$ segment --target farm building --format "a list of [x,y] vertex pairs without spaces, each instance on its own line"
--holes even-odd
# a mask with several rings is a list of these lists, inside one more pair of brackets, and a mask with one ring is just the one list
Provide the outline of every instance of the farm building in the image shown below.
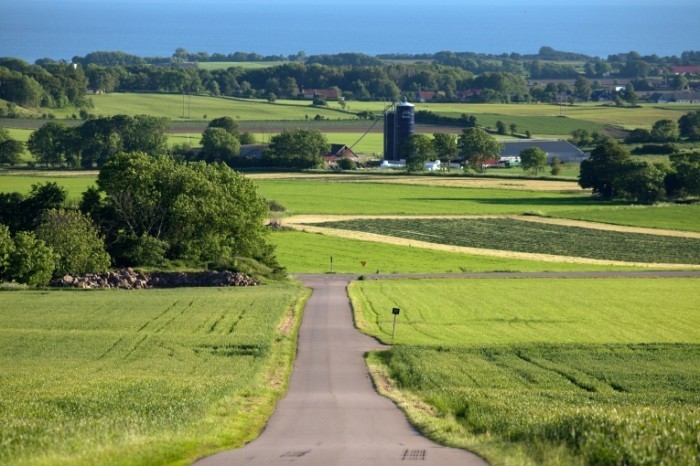
[[684,74],[700,74],[700,66],[671,66],[669,71],[673,74],[677,75]]
[[518,156],[524,150],[531,147],[537,147],[547,153],[548,164],[556,154],[561,162],[574,162],[579,163],[583,160],[588,158],[588,155],[575,146],[568,142],[563,140],[505,140],[501,141],[504,145],[504,149],[500,155],[500,159],[505,160]]
[[653,94],[650,98],[651,101],[659,104],[676,103],[685,104],[700,103],[700,92],[680,91],[675,92],[662,92]]
[[327,100],[332,101],[336,101],[340,99],[339,93],[337,89],[308,89],[302,88],[300,95],[305,99],[312,100],[318,96],[323,96]]
[[329,152],[323,155],[324,161],[326,166],[335,166],[339,160],[344,159],[349,159],[357,163],[360,159],[359,156],[346,145],[340,144],[332,144]]
[[[379,167],[381,169],[402,169],[406,168],[406,163],[402,160],[397,161],[395,160],[383,160]],[[442,164],[440,160],[436,160],[434,161],[428,161],[424,162],[423,166],[426,171],[438,171],[448,168]],[[456,168],[461,168],[458,164]]]
[[346,145],[342,144],[332,144],[328,153],[324,154],[324,156],[330,156],[338,158],[345,158],[358,159],[358,155],[350,148]]

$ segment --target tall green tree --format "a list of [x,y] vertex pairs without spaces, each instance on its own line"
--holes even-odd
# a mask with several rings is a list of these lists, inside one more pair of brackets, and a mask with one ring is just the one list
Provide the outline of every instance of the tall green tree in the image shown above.
[[630,154],[626,149],[615,141],[609,140],[592,150],[590,158],[581,162],[579,178],[579,184],[583,189],[592,188],[594,194],[600,195],[603,199],[610,200],[618,196],[621,188],[620,183],[620,178],[624,171],[624,164],[630,161]]
[[449,166],[459,153],[459,148],[457,144],[457,139],[453,134],[439,132],[433,134],[432,145],[433,145],[433,149],[437,157],[447,162]]
[[558,156],[554,155],[552,158],[551,165],[551,174],[554,176],[558,176],[561,172],[561,162]]
[[315,168],[323,165],[323,160],[322,155],[330,150],[325,135],[316,130],[300,129],[295,130],[285,130],[280,134],[272,137],[269,145],[263,155],[264,159],[269,163],[276,166],[300,168]]
[[635,106],[639,99],[638,95],[636,94],[634,85],[632,83],[628,83],[625,88],[623,95],[623,99],[629,103],[630,105]]
[[220,162],[232,164],[236,158],[240,155],[240,142],[235,135],[229,132],[225,129],[221,127],[209,127],[202,133],[200,159],[210,162]]
[[503,121],[499,120],[496,123],[497,133],[500,135],[505,135],[506,133],[506,125]]
[[538,147],[529,147],[520,152],[521,164],[523,169],[535,175],[542,171],[546,168],[547,160],[547,153]]
[[576,80],[574,84],[574,96],[580,100],[584,101],[588,101],[591,97],[592,91],[592,87],[590,81],[584,77],[580,76]]
[[0,281],[4,280],[6,266],[7,266],[10,255],[14,250],[14,243],[11,236],[10,230],[8,226],[0,223]]
[[459,147],[461,155],[470,166],[479,172],[483,172],[483,165],[486,160],[491,159],[498,159],[500,154],[504,148],[503,144],[498,141],[483,130],[479,128],[465,128],[459,138]]
[[689,153],[673,154],[670,157],[673,172],[671,178],[673,181],[670,194],[680,197],[695,196],[700,196],[700,152]]
[[70,139],[71,131],[66,125],[56,122],[47,122],[38,129],[33,132],[28,139],[27,146],[30,152],[38,163],[48,166],[58,167],[65,164],[67,159],[67,154],[70,149]]
[[15,234],[13,240],[14,246],[8,257],[4,278],[33,286],[43,286],[48,285],[52,277],[55,266],[54,259],[55,254],[52,249],[41,240],[37,238],[33,232],[21,231]]
[[667,172],[666,168],[662,165],[655,164],[644,161],[630,160],[624,162],[620,168],[619,178],[616,182],[617,186],[617,196],[630,201],[648,204],[654,203],[661,199],[665,194],[665,187],[664,182]]
[[653,125],[650,135],[651,139],[657,142],[673,142],[678,140],[679,136],[679,128],[677,122],[669,119],[663,119],[655,122]]
[[[121,244],[119,238],[128,240],[152,238],[166,248],[165,256],[170,259],[230,261],[237,256],[251,257],[273,267],[278,267],[263,221],[268,213],[267,203],[258,193],[254,183],[224,164],[180,163],[169,157],[154,157],[141,153],[121,153],[107,164],[100,172],[97,181],[103,200],[92,199],[90,207],[84,202],[82,208],[102,214],[101,226],[112,239],[112,244]],[[119,259],[123,251],[114,250],[113,258]]]
[[24,148],[22,143],[12,138],[8,130],[0,127],[0,165],[8,165],[13,166],[21,162],[21,158]]
[[101,118],[85,121],[77,131],[77,144],[80,148],[82,165],[87,168],[95,166],[101,167],[113,157],[122,152],[144,152],[153,155],[162,155],[168,153],[167,138],[166,132],[169,127],[169,120],[165,118],[155,117],[144,115],[131,116],[127,115],[116,115],[111,117]]
[[110,265],[110,258],[105,249],[104,242],[91,220],[78,211],[50,210],[43,214],[36,233],[37,238],[44,241],[55,252],[55,275],[60,276],[67,274],[74,274],[81,275],[87,273],[97,273],[106,270]]
[[686,138],[692,141],[696,141],[700,140],[700,110],[696,110],[696,111],[685,114],[678,120],[679,134],[681,137]]
[[223,116],[225,117],[216,118],[211,121],[206,128],[220,128],[224,129],[227,133],[236,137],[240,137],[240,128],[233,118],[227,116]]

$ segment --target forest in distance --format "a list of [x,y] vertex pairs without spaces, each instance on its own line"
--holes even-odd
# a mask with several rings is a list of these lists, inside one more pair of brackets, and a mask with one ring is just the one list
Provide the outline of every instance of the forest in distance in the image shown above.
[[[359,53],[307,56],[301,52],[294,56],[276,57],[240,52],[229,54],[192,53],[178,48],[171,57],[145,58],[117,51],[90,53],[83,57],[75,56],[71,62],[41,58],[33,64],[12,57],[0,58],[0,99],[24,107],[64,108],[70,106],[90,108],[89,94],[119,92],[157,92],[274,99],[303,97],[303,89],[334,89],[343,101],[398,100],[401,96],[423,91],[431,93],[430,100],[450,102],[541,102],[606,100],[614,100],[614,93],[621,85],[628,94],[621,97],[633,104],[640,100],[632,98],[632,93],[662,91],[693,91],[698,88],[699,51],[684,51],[680,57],[643,56],[636,52],[615,54],[604,59],[542,47],[537,55],[508,54],[500,56],[467,52],[441,52],[431,55],[374,57]],[[3,115],[12,116],[11,109],[3,109]],[[221,63],[220,67],[202,66]],[[251,67],[251,63],[268,65]]]

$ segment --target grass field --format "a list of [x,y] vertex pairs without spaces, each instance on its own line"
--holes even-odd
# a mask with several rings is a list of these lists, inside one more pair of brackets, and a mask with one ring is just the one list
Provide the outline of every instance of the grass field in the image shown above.
[[0,192],[19,192],[23,194],[29,194],[32,185],[50,182],[54,182],[66,189],[67,193],[67,201],[70,203],[76,203],[80,201],[83,192],[90,186],[94,185],[98,174],[95,172],[81,172],[77,173],[67,172],[61,172],[57,175],[50,172],[41,172],[41,174],[35,172],[27,175],[9,174],[0,174]]
[[258,180],[257,183],[262,194],[268,199],[274,199],[285,207],[290,214],[312,213],[317,214],[403,214],[407,215],[432,214],[452,214],[457,215],[480,214],[519,214],[535,210],[545,213],[566,210],[589,209],[600,204],[583,191],[579,194],[566,193],[540,192],[521,190],[467,188],[455,188],[436,186],[411,186],[396,184],[351,182]]
[[472,272],[520,272],[611,270],[621,270],[626,268],[603,265],[598,265],[544,262],[447,252],[339,238],[320,234],[295,231],[272,232],[271,238],[276,247],[276,256],[290,273],[326,273],[331,271],[330,257],[333,256],[333,272],[338,273],[371,274],[378,272],[385,274],[402,273],[449,273]]
[[[294,101],[271,104],[264,100],[240,99],[194,95],[160,94],[138,93],[116,93],[90,96],[95,106],[89,113],[105,116],[119,114],[135,115],[142,114],[170,118],[174,120],[209,120],[223,116],[229,116],[237,120],[305,120],[318,114],[328,119],[347,119],[353,117],[331,109],[313,106],[307,101]],[[57,109],[54,113],[60,118],[68,118],[76,111],[72,109],[61,110]]]
[[529,253],[642,263],[687,264],[700,264],[700,239],[653,235],[592,229],[525,221],[507,218],[455,219],[378,219],[374,218],[318,223],[311,225],[329,228],[335,228],[464,247],[484,249],[491,249]]
[[559,217],[613,224],[668,229],[674,229],[687,231],[700,232],[700,204],[683,205],[673,204],[661,204],[656,206],[629,206],[606,209],[569,212],[559,212],[552,214]]
[[18,465],[70,465],[93,464],[130,465],[188,464],[197,457],[218,449],[243,444],[259,432],[284,388],[294,354],[296,337],[293,326],[277,329],[283,321],[299,311],[300,288],[286,285],[270,285],[259,288],[216,288],[134,291],[0,291],[0,463]]
[[[271,121],[290,120],[305,121],[319,115],[328,120],[354,120],[353,112],[370,111],[380,116],[386,106],[386,102],[348,102],[346,108],[350,113],[343,112],[337,103],[331,102],[328,107],[312,107],[309,102],[294,100],[279,100],[273,105],[264,100],[248,99],[234,99],[199,95],[185,96],[174,94],[122,93],[112,94],[91,96],[95,107],[90,111],[96,115],[139,114],[168,117],[174,120],[203,121],[222,116],[229,116],[244,121]],[[651,128],[654,122],[661,119],[677,120],[684,114],[698,109],[698,105],[644,105],[634,108],[623,108],[603,106],[594,103],[571,106],[564,106],[545,104],[506,104],[416,103],[416,111],[426,110],[443,115],[458,117],[464,113],[476,115],[481,125],[494,128],[497,120],[516,124],[522,133],[529,129],[534,135],[568,137],[573,129],[601,130],[605,128]],[[59,118],[69,118],[76,113],[76,109],[50,109]]]
[[[700,349],[700,297],[696,279],[481,279],[477,280],[403,280],[355,282],[349,287],[357,322],[367,333],[395,346],[388,352],[371,354],[367,359],[379,387],[402,407],[422,432],[443,443],[473,449],[497,465],[544,465],[657,464],[694,465],[699,455]],[[392,313],[394,307],[400,308],[396,337],[392,338]]]
[[360,316],[360,327],[384,342],[391,342],[392,322],[391,308],[397,307],[402,310],[398,322],[395,343],[415,345],[449,345],[474,346],[533,343],[565,344],[574,343],[700,343],[700,290],[697,279],[481,279],[473,280],[372,280],[353,283],[350,288],[355,310]]

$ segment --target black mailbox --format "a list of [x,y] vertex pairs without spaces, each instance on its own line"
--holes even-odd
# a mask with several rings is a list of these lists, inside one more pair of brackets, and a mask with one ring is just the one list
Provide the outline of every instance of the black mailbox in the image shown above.
[[393,307],[392,312],[395,315],[399,315],[400,311],[400,309],[398,308],[394,308]]

